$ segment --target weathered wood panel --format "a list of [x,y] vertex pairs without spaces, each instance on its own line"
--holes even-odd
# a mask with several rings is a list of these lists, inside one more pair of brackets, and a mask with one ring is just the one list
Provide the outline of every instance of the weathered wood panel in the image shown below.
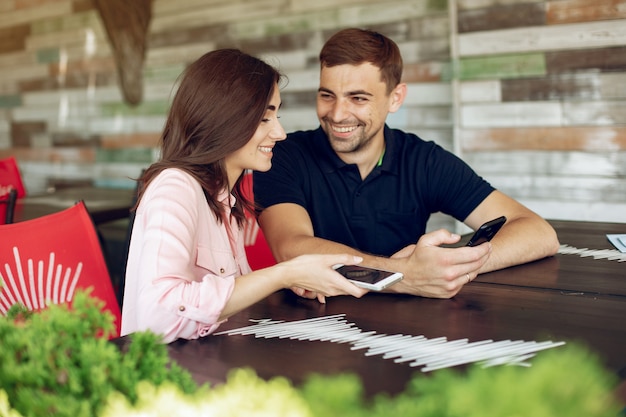
[[30,26],[26,24],[11,26],[13,27],[0,28],[0,54],[1,54],[23,50],[25,47],[27,37],[30,35]]
[[458,38],[459,42],[459,52],[461,56],[470,56],[543,51],[550,50],[564,50],[618,46],[626,45],[626,20],[607,20],[607,21],[532,27],[460,34]]
[[497,128],[479,129],[463,129],[459,132],[464,151],[473,152],[492,150],[506,151],[519,150],[572,151],[607,151],[626,150],[626,126],[598,127],[584,126],[578,127],[558,127]]
[[572,99],[579,100],[586,100],[590,99],[601,100],[609,98],[626,98],[626,73],[614,74],[582,73],[575,73],[548,77],[507,80],[501,80],[501,101],[535,101]]
[[72,14],[72,4],[71,0],[60,0],[60,1],[25,4],[23,8],[16,4],[16,8],[5,11],[0,14],[0,28],[2,28],[44,20],[61,16],[67,16]]
[[452,102],[452,98],[451,87],[449,83],[418,83],[414,84],[407,84],[407,95],[404,104],[408,106],[415,105],[434,104],[438,105],[445,104],[450,105]]
[[557,102],[510,102],[508,103],[475,103],[463,105],[460,110],[460,126],[473,128],[480,127],[516,127],[545,126],[562,126],[563,110],[561,104]]
[[521,27],[532,26],[538,26],[546,24],[546,16],[544,4],[538,3],[521,3],[516,4],[497,6],[479,9],[462,10],[458,12],[457,23],[459,33],[464,33]]
[[615,125],[626,124],[626,101],[567,101],[562,103],[563,111],[563,125]]
[[501,80],[487,80],[485,81],[468,81],[459,83],[459,100],[461,103],[482,102],[498,102],[502,100],[501,85]]
[[546,74],[546,65],[543,53],[533,53],[531,54],[507,55],[498,55],[470,58],[464,58],[459,61],[456,75],[460,80],[514,78],[542,75]]
[[626,40],[622,46],[592,49],[582,49],[567,51],[549,51],[545,53],[546,70],[549,74],[576,71],[586,71],[591,70],[604,72],[613,71],[625,71],[626,65]]
[[409,63],[404,66],[402,81],[407,83],[424,82],[435,82],[443,80],[443,73],[450,71],[448,63],[442,62],[417,62],[415,63]]
[[614,19],[622,19],[626,18],[626,0],[562,0],[560,1],[546,1],[546,22],[549,24],[557,24],[581,22],[596,21]]

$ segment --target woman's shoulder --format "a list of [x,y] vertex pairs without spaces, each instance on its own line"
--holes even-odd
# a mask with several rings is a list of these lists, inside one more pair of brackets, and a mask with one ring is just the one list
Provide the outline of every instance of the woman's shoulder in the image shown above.
[[151,195],[155,195],[168,196],[172,198],[190,197],[193,195],[203,196],[202,188],[199,182],[189,173],[179,168],[166,168],[157,175],[150,183],[146,191],[146,196]]

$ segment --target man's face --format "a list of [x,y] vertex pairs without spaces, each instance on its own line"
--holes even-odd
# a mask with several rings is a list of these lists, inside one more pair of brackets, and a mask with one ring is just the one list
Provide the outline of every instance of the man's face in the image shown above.
[[317,96],[317,114],[322,128],[326,133],[332,148],[341,156],[348,157],[347,153],[357,153],[376,143],[384,142],[383,128],[388,113],[397,109],[394,104],[394,94],[387,94],[387,86],[381,79],[380,72],[378,68],[369,63],[364,63],[357,66],[349,65],[342,65],[331,67],[322,67],[320,77],[320,85]]

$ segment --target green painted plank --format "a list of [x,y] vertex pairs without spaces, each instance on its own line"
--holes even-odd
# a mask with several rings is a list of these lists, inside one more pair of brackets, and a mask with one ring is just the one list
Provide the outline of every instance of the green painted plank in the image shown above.
[[20,95],[0,95],[0,108],[11,108],[20,107],[22,104],[22,100]]
[[115,162],[134,163],[144,163],[149,164],[153,162],[152,155],[153,151],[152,148],[127,148],[125,149],[96,149],[96,162],[106,162],[111,163]]
[[475,58],[467,58],[459,60],[455,71],[457,78],[461,80],[484,79],[505,79],[544,75],[546,74],[546,68],[545,57],[541,52],[536,54],[504,55]]
[[46,49],[41,49],[36,52],[36,59],[38,63],[46,64],[49,63],[56,63],[60,61],[60,52],[59,48],[48,48]]

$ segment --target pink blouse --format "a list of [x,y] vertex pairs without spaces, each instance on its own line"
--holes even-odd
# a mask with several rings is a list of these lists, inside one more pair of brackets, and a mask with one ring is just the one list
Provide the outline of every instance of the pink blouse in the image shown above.
[[[230,225],[232,236],[228,233],[227,224],[218,222],[205,199],[201,186],[192,176],[178,169],[165,169],[150,183],[143,196],[136,212],[128,256],[121,327],[121,334],[125,335],[137,331],[150,330],[163,336],[163,342],[168,343],[178,338],[193,339],[207,335],[215,331],[221,323],[218,319],[233,290],[235,277],[250,272],[244,249],[243,233],[233,219]],[[226,210],[227,219],[235,200],[234,196],[225,191],[219,197]]]

